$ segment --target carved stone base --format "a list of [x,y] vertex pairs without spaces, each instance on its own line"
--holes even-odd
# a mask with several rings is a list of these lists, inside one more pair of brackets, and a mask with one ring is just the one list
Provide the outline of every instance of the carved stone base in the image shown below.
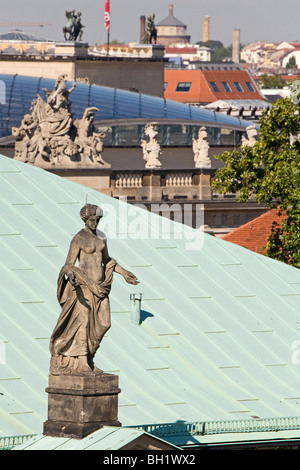
[[82,438],[94,431],[104,426],[122,426],[118,419],[118,395],[121,391],[118,387],[118,376],[109,374],[102,374],[97,376],[59,376],[49,375],[49,387],[45,389],[48,394],[48,419],[44,424],[44,434],[49,436],[58,437]]

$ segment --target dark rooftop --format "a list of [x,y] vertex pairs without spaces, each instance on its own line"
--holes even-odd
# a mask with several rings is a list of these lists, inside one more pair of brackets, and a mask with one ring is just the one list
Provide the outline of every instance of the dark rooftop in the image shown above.
[[28,34],[18,29],[16,29],[9,32],[3,33],[0,34],[0,41],[26,41],[33,42],[31,41],[40,42],[52,42],[52,41],[42,38],[40,38],[30,34]]
[[164,19],[155,25],[158,26],[186,26],[184,23],[173,16],[173,5],[169,5],[169,15]]

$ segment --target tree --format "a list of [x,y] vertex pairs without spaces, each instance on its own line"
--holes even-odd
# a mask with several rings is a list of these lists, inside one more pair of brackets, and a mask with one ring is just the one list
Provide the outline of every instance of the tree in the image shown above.
[[259,123],[260,127],[260,137],[253,147],[248,145],[240,149],[214,156],[221,159],[227,164],[217,171],[213,183],[214,187],[219,189],[221,193],[230,192],[236,193],[239,202],[245,202],[253,197],[256,203],[264,203],[268,208],[278,207],[279,213],[284,215],[282,226],[274,224],[267,244],[267,255],[300,268],[300,139],[300,123],[299,104],[290,98],[278,100],[269,111],[265,111]]
[[232,57],[232,46],[227,47],[221,46],[223,47],[216,48],[213,53],[212,56],[212,61],[219,62],[217,61],[221,61],[224,59],[231,59]]
[[204,46],[209,48],[213,50],[213,51],[218,48],[223,47],[224,47],[222,42],[218,40],[210,40],[206,41],[200,41],[196,43],[196,44],[200,46]]
[[286,69],[292,69],[297,67],[297,65],[296,60],[294,56],[291,56],[288,61],[286,65]]
[[264,74],[260,77],[260,81],[261,83],[263,88],[280,89],[287,85],[287,84],[286,80],[281,77],[281,76],[277,74],[271,75]]
[[110,41],[110,44],[113,45],[123,45],[126,43],[122,42],[118,41],[120,40],[114,39]]
[[232,46],[230,46],[226,48],[221,41],[217,40],[210,40],[205,42],[201,41],[197,42],[196,44],[200,46],[204,46],[210,48],[212,52],[211,60],[214,61],[220,61],[225,58],[231,58],[232,54]]

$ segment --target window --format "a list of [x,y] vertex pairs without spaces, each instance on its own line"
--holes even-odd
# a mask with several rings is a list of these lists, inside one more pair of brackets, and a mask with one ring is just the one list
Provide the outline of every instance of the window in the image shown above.
[[252,84],[250,83],[252,82],[246,82],[246,85],[249,91],[251,92],[255,92],[255,90]]
[[226,82],[222,82],[222,84],[226,92],[230,92],[232,91],[228,83]]
[[168,82],[164,82],[164,91],[165,91],[168,85]]
[[239,82],[234,82],[234,85],[237,91],[239,92],[243,92],[243,88],[241,86]]
[[178,82],[176,90],[176,92],[187,92],[189,91],[191,86],[191,82]]
[[218,92],[220,91],[216,83],[214,82],[210,82],[211,88],[212,86],[213,91]]

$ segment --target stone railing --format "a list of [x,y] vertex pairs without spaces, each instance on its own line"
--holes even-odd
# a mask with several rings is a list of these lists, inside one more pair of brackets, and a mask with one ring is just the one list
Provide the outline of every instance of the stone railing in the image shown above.
[[116,188],[133,188],[142,187],[142,173],[136,172],[137,173],[127,172],[117,172],[115,178],[115,184]]
[[211,170],[203,170],[199,169],[187,170],[166,170],[156,169],[153,170],[112,171],[110,175],[110,192],[113,197],[127,197],[132,200],[141,201],[174,200],[180,199],[205,200],[212,200],[211,177]]
[[99,47],[95,46],[92,50],[91,48],[89,53],[90,55],[106,57],[141,58],[151,58],[155,57],[162,58],[164,57],[165,47],[160,44],[135,44],[130,47],[126,46],[116,46],[110,45],[108,49],[106,45]]
[[193,173],[191,172],[173,172],[171,173],[167,172],[165,178],[166,186],[192,186],[193,182]]

